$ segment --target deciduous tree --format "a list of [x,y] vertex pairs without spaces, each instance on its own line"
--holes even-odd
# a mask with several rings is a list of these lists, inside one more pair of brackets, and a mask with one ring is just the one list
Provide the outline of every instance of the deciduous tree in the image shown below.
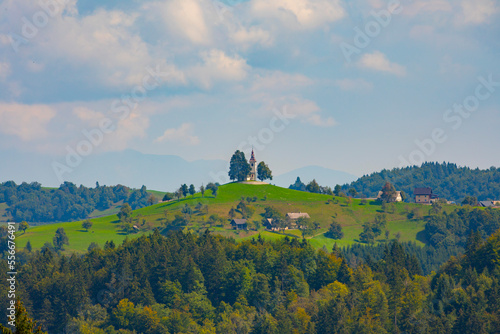
[[334,220],[330,225],[329,229],[325,234],[325,236],[334,239],[342,239],[344,235],[343,230],[342,232],[342,227],[339,223]]
[[69,241],[67,236],[64,230],[65,229],[61,227],[59,228],[58,228],[53,239],[53,243],[56,250],[63,250],[63,246],[65,245],[69,245]]
[[92,227],[93,223],[89,220],[88,219],[86,220],[82,223],[82,228],[84,228],[88,233],[88,230]]
[[380,199],[384,202],[389,203],[387,202],[392,202],[395,200],[396,194],[396,190],[394,186],[389,182],[386,182],[383,188],[382,189],[382,193]]
[[231,158],[230,163],[230,169],[228,173],[230,180],[235,180],[239,182],[246,180],[247,177],[251,170],[251,166],[247,161],[243,152],[237,150]]
[[262,161],[258,164],[257,169],[257,178],[262,181],[268,179],[272,180],[272,173],[268,166],[268,165],[265,164],[264,161]]
[[28,228],[29,228],[29,224],[25,221],[24,221],[20,223],[19,226],[19,230],[22,230],[23,231],[23,235]]

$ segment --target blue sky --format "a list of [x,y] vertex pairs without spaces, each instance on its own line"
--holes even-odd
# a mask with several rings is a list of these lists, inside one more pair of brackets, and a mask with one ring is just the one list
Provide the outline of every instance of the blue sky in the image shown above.
[[[248,151],[254,136],[257,159],[266,161],[277,174],[309,165],[317,165],[360,175],[382,169],[429,161],[448,161],[473,167],[500,166],[500,63],[500,4],[493,0],[354,1],[316,0],[231,0],[105,1],[49,0],[4,0],[0,7],[0,151],[14,150],[65,157],[71,149],[92,154],[132,149],[145,153],[177,155],[188,160],[207,159],[227,159],[239,147]],[[96,135],[90,148],[85,146],[85,132]]]

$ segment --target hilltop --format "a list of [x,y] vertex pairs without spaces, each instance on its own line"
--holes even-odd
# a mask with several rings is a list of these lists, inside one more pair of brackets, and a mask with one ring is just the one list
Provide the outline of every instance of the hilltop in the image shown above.
[[[236,207],[242,198],[249,201],[248,205],[255,208],[255,212],[249,220],[253,222],[260,222],[266,207],[271,206],[283,214],[290,212],[307,212],[319,228],[308,238],[314,246],[319,248],[324,246],[330,249],[336,241],[340,245],[356,244],[365,222],[373,221],[376,215],[384,212],[379,202],[333,196],[298,191],[266,184],[260,185],[230,183],[219,187],[217,197],[212,196],[210,191],[205,192],[204,198],[200,193],[182,199],[160,203],[132,211],[134,222],[139,228],[139,233],[126,233],[116,214],[92,219],[93,226],[88,233],[81,226],[81,221],[61,223],[32,227],[24,233],[18,232],[17,246],[23,248],[29,239],[33,248],[41,248],[45,242],[51,242],[57,228],[63,227],[69,238],[69,245],[65,247],[67,252],[84,252],[93,241],[102,246],[107,241],[112,240],[116,243],[121,243],[126,237],[133,238],[150,232],[157,227],[165,235],[170,229],[175,228],[176,216],[183,215],[182,210],[187,206],[192,212],[189,216],[189,224],[180,227],[190,230],[194,233],[201,233],[207,228],[217,234],[238,239],[245,239],[255,237],[260,233],[263,237],[271,239],[284,237],[276,233],[265,231],[263,227],[257,228],[253,223],[249,231],[231,231],[228,219],[229,210]],[[421,245],[425,244],[421,232],[424,228],[425,223],[422,217],[427,214],[428,208],[416,204],[394,203],[386,214],[388,223],[387,228],[390,232],[390,239],[394,239],[399,232],[401,241],[414,241]],[[327,239],[324,235],[334,218],[342,226],[345,236],[340,240]],[[284,232],[290,236],[301,237],[300,230],[288,230]],[[214,215],[224,219],[210,224],[209,218]],[[413,220],[406,217],[409,211],[418,211]],[[383,236],[378,239],[383,242]]]

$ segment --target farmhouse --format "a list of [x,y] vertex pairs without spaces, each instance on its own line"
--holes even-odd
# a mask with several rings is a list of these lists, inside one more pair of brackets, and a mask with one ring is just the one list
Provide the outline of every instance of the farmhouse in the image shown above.
[[437,195],[433,194],[432,188],[428,187],[423,187],[425,188],[416,188],[414,189],[415,203],[424,204],[430,204],[438,200],[439,199]]
[[479,201],[478,204],[478,206],[483,207],[494,207],[495,205],[494,201]]
[[[275,220],[271,218],[266,218],[268,219],[265,219],[263,224],[266,228],[267,229],[273,231],[279,231],[280,229],[281,228],[277,225]],[[286,226],[282,229],[287,230],[288,230],[288,226]]]
[[[391,202],[402,202],[403,200],[402,196],[401,195],[401,191],[396,191],[395,194],[392,199]],[[383,192],[381,191],[379,191],[376,199],[379,200],[381,199]]]
[[274,227],[273,223],[273,219],[271,218],[266,218],[263,222],[264,227],[266,227],[268,229],[273,229]]
[[232,219],[231,224],[232,228],[238,230],[246,230],[247,228],[247,220],[245,219]]
[[309,219],[310,217],[308,213],[305,213],[300,212],[296,213],[288,213],[287,212],[286,217],[293,220],[296,220],[300,218],[305,218]]

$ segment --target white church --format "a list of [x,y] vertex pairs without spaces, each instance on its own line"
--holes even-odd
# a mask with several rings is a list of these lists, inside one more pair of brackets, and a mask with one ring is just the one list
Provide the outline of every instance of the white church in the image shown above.
[[246,180],[249,181],[256,181],[257,179],[256,174],[257,176],[256,170],[257,166],[255,157],[253,149],[252,148],[251,157],[249,161],[249,162],[251,169],[250,173],[248,175]]

